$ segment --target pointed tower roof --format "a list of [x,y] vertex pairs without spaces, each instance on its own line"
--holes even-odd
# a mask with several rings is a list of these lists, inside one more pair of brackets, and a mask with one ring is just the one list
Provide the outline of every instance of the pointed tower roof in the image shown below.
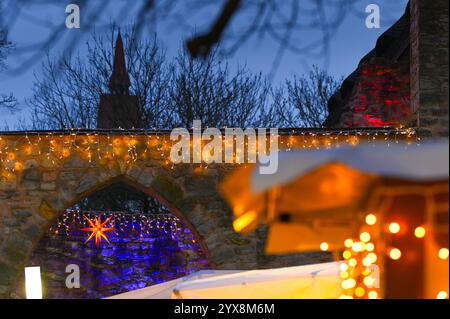
[[113,68],[113,71],[108,85],[110,89],[110,94],[101,93],[97,117],[97,128],[104,129],[112,129],[121,128],[125,129],[138,128],[142,128],[142,111],[136,96],[130,95],[129,88],[131,84],[128,72],[126,67],[124,49],[122,38],[119,30],[116,43]]
[[128,89],[131,84],[128,72],[126,67],[124,49],[123,43],[120,31],[120,29],[117,37],[115,49],[115,53],[113,65],[113,70],[108,86],[112,92],[119,92],[123,94],[128,93]]

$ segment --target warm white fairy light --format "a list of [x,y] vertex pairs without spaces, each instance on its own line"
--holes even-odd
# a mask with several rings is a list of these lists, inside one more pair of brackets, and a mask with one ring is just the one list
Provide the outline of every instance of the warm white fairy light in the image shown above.
[[441,248],[438,253],[440,259],[444,260],[448,259],[449,255],[449,249],[447,248]]
[[388,225],[389,232],[393,234],[397,234],[400,230],[400,226],[397,222],[393,222]]
[[395,260],[399,260],[401,258],[402,254],[400,249],[396,248],[391,248],[388,250],[388,254],[391,259]]
[[365,221],[368,225],[372,225],[371,226],[376,224],[377,220],[376,216],[373,214],[368,214],[365,219]]
[[347,238],[344,242],[345,249],[342,255],[345,261],[339,265],[341,281],[341,286],[343,292],[340,298],[344,299],[353,298],[358,298],[375,299],[379,298],[379,289],[377,283],[379,273],[376,273],[378,257],[375,251],[375,244],[371,241],[373,228],[377,221],[375,214],[367,214],[364,220],[365,224],[361,229],[358,239],[352,238]]
[[418,226],[420,227],[416,227],[414,231],[414,235],[418,238],[423,238],[426,234],[426,229],[424,227]]
[[320,245],[320,249],[323,251],[327,251],[329,248],[329,247],[328,243],[324,242],[323,241]]
[[[141,237],[145,234],[149,235],[151,229],[161,229],[165,234],[169,235],[173,238],[180,234],[182,222],[178,217],[168,213],[161,213],[157,214],[132,212],[92,211],[92,210],[85,212],[78,210],[69,209],[65,211],[56,225],[50,228],[50,232],[56,235],[64,235],[68,236],[72,231],[79,231],[80,226],[81,227],[87,226],[85,216],[91,219],[101,215],[111,219],[108,225],[115,228],[114,234],[119,235],[119,232],[125,233],[125,227],[130,226],[130,217],[131,219],[131,227],[139,225],[139,236]],[[76,229],[72,229],[72,225],[76,227]]]
[[[0,136],[0,175],[6,178],[11,178],[13,174],[23,171],[25,161],[31,158],[37,159],[44,158],[51,165],[58,166],[63,159],[75,154],[79,155],[91,164],[100,164],[116,158],[122,158],[128,165],[139,160],[146,160],[149,155],[153,154],[161,158],[167,167],[174,168],[174,164],[168,160],[171,146],[174,142],[170,140],[170,131],[127,131],[115,132],[81,131],[74,128],[65,132],[14,132],[10,134]],[[375,141],[381,141],[385,139],[397,141],[402,139],[420,141],[414,129],[389,129],[377,131],[372,129],[329,131],[325,130],[303,131],[290,130],[278,135],[270,134],[269,140],[277,139],[280,149],[288,151],[300,148],[324,148],[339,147],[343,144],[356,146],[362,142],[371,143]],[[245,149],[236,148],[234,154],[234,163],[238,165],[237,158],[248,149],[248,143]],[[207,165],[202,165],[206,169]]]

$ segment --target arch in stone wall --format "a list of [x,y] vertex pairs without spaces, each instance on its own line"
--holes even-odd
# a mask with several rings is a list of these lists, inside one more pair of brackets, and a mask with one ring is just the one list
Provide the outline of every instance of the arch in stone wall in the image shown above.
[[121,181],[155,198],[188,226],[199,241],[211,266],[224,269],[242,267],[235,257],[234,247],[239,236],[231,230],[231,213],[216,191],[219,177],[216,173],[222,171],[212,169],[205,173],[198,173],[192,166],[182,165],[174,169],[169,169],[152,161],[136,163],[130,166],[115,165],[107,167],[88,165],[85,160],[74,155],[67,158],[62,166],[48,167],[32,162],[26,164],[24,170],[9,191],[2,192],[9,204],[0,206],[3,210],[0,216],[3,225],[0,236],[2,240],[0,247],[0,294],[7,294],[14,286],[33,251],[46,231],[65,210],[91,194],[116,182]]
[[[203,240],[204,236],[199,233],[195,225],[191,223],[187,217],[175,206],[162,195],[157,192],[151,187],[146,187],[130,179],[125,175],[119,175],[104,182],[102,182],[97,185],[93,186],[93,188],[78,195],[72,200],[67,202],[64,209],[57,211],[55,211],[44,199],[39,207],[39,213],[42,215],[54,216],[47,224],[44,228],[39,239],[43,236],[46,231],[61,214],[67,209],[78,203],[82,200],[98,191],[108,187],[116,183],[122,182],[127,185],[132,187],[132,188],[156,199],[160,204],[164,206],[175,216],[180,219],[183,223],[192,233],[195,239],[199,244],[209,265],[215,268],[215,263],[211,260],[211,255]],[[177,187],[173,180],[165,179],[165,187],[172,189],[176,189]]]

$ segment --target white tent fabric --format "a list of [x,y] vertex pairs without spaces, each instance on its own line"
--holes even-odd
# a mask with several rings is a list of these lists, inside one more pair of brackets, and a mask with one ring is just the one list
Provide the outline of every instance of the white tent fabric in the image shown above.
[[[330,149],[310,149],[280,152],[272,156],[278,156],[278,171],[274,174],[260,174],[258,169],[253,170],[251,185],[253,193],[260,193],[274,186],[287,183],[325,164],[338,162],[365,173],[408,180],[427,181],[449,179],[449,139],[441,139],[443,140],[426,142],[419,144],[406,145],[402,143],[389,145],[377,143],[362,145],[355,147],[345,147]],[[273,157],[271,161],[277,160]]]
[[109,297],[109,299],[167,299],[171,298],[194,299],[254,299],[259,298],[263,299],[282,298],[338,298],[341,292],[339,272],[339,266],[341,262],[333,262],[311,265],[261,270],[235,271],[203,270],[181,278],[164,283]]
[[139,289],[116,295],[108,297],[107,299],[171,299],[172,293],[176,286],[181,283],[190,280],[206,278],[228,274],[235,273],[238,271],[226,270],[201,270],[187,276],[155,285]]
[[310,265],[284,268],[261,270],[252,270],[226,275],[194,280],[185,281],[177,285],[174,290],[173,298],[190,299],[204,299],[208,298],[215,299],[289,299],[303,298],[312,299],[316,299],[338,298],[342,291],[340,285],[339,266],[341,262],[333,262],[331,263],[316,264]]

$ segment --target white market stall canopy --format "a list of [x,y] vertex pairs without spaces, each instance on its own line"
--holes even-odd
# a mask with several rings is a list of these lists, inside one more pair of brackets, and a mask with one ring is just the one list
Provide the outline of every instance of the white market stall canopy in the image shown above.
[[217,276],[234,273],[239,271],[225,270],[201,270],[187,276],[155,285],[143,288],[120,294],[109,297],[106,299],[171,299],[173,291],[177,285],[185,281],[205,278]]
[[373,143],[369,145],[363,145],[356,147],[347,147],[328,149],[317,149],[297,150],[278,153],[278,169],[275,174],[267,175],[259,174],[259,170],[255,169],[252,174],[251,186],[254,193],[262,192],[273,186],[288,183],[294,179],[304,175],[323,165],[330,163],[340,163],[350,168],[369,174],[406,180],[423,181],[440,180],[449,179],[449,140],[444,140],[425,142],[419,145],[406,145],[402,143],[390,145]]
[[188,276],[157,285],[109,297],[115,299],[166,299],[170,298],[191,299],[254,299],[309,298],[338,298],[341,293],[339,270],[340,262],[327,263],[263,270],[235,271],[201,271]]
[[343,249],[344,240],[355,236],[360,226],[361,214],[376,208],[377,202],[383,196],[395,196],[394,192],[401,188],[422,193],[431,192],[436,188],[436,192],[448,192],[449,164],[449,139],[443,139],[408,145],[401,142],[390,145],[377,143],[363,144],[353,147],[341,147],[326,149],[306,149],[280,152],[270,156],[278,156],[278,170],[273,174],[261,174],[257,165],[243,167],[231,173],[221,184],[221,191],[233,210],[235,217],[233,224],[235,231],[242,234],[249,233],[261,224],[268,224],[270,228],[266,249],[268,254],[275,254],[318,250],[322,242],[328,243],[330,250]]

